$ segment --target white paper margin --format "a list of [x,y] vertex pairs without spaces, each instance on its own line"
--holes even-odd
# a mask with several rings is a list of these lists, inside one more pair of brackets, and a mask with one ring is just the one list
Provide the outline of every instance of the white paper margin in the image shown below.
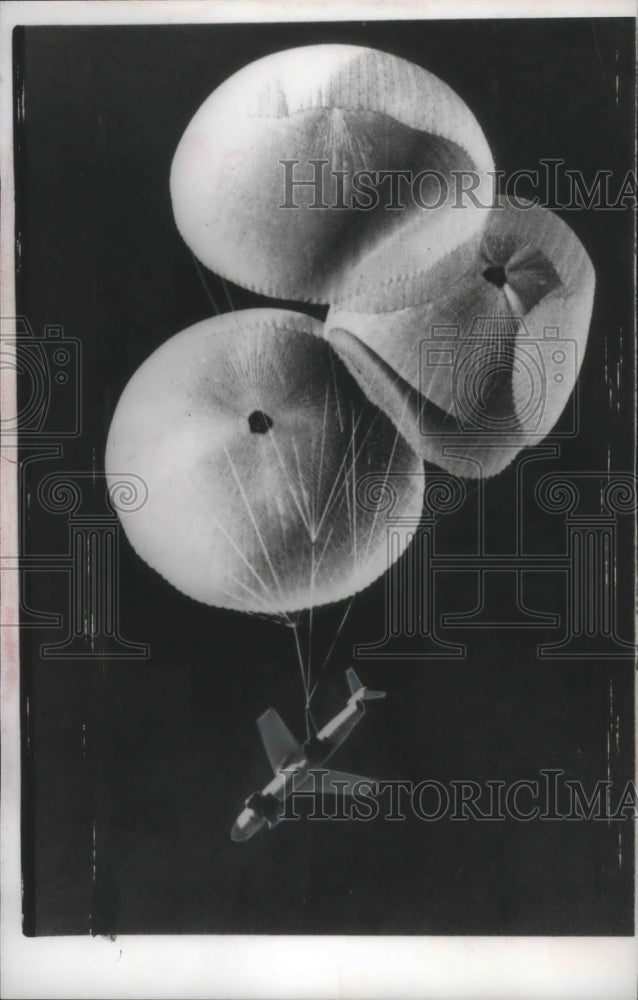
[[[2,660],[0,696],[2,759],[0,803],[0,955],[0,995],[4,1000],[146,998],[228,998],[305,998],[457,1000],[635,1000],[638,977],[638,939],[634,937],[448,937],[120,936],[115,939],[74,937],[26,938],[21,933],[18,610],[17,573],[2,572]],[[14,263],[14,199],[12,129],[12,28],[16,25],[43,24],[234,23],[244,22],[559,17],[637,17],[637,5],[627,0],[431,0],[344,0],[205,0],[174,2],[170,0],[75,0],[4,2],[0,8],[0,141],[2,185],[0,259],[3,316],[15,315]],[[1,552],[8,565],[17,553],[17,481],[14,449],[1,449]],[[2,412],[15,413],[15,389],[12,370],[1,370]]]

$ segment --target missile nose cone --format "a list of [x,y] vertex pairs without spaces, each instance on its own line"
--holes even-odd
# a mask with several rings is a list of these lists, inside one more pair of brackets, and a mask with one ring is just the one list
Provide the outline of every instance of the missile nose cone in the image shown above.
[[243,842],[248,840],[256,833],[260,830],[264,822],[252,809],[246,808],[240,814],[237,818],[231,829],[231,839],[235,842]]
[[249,839],[253,832],[248,828],[240,826],[238,820],[236,820],[233,825],[230,832],[231,840],[235,842],[241,842]]

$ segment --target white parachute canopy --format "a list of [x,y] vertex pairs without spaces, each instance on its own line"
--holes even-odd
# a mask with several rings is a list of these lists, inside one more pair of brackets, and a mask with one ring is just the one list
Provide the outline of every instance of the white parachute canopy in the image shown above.
[[[322,323],[295,312],[275,309],[250,309],[202,321],[167,341],[143,363],[126,386],[112,419],[106,451],[106,473],[111,484],[129,472],[144,479],[149,499],[139,510],[119,511],[123,527],[135,551],[153,568],[186,595],[210,605],[242,611],[279,615],[344,599],[367,586],[389,568],[389,551],[396,559],[412,537],[421,512],[423,475],[420,461],[387,416],[370,404],[322,334]],[[396,520],[394,545],[388,546],[387,497]]]

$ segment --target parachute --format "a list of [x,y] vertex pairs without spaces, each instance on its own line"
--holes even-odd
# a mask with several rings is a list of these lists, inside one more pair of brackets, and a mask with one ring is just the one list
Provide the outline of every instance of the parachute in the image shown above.
[[308,712],[313,691],[310,639],[303,652],[297,628],[304,617],[311,633],[313,608],[353,597],[388,569],[387,499],[390,495],[401,541],[391,547],[395,559],[408,544],[421,510],[423,486],[421,463],[386,415],[370,404],[322,334],[322,323],[302,314],[282,309],[247,309],[202,321],[166,341],[134,373],[118,402],[109,431],[106,452],[106,477],[113,485],[130,473],[142,478],[149,496],[138,510],[118,509],[122,525],[137,555],[183,593],[208,605],[277,618],[292,626]]

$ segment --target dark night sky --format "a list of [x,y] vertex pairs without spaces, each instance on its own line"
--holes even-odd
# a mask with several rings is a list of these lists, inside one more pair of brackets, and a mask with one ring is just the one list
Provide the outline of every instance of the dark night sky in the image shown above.
[[[23,631],[23,709],[29,704],[29,741],[24,741],[25,932],[33,934],[143,933],[628,934],[632,929],[631,831],[625,823],[623,868],[617,862],[617,828],[606,823],[451,822],[289,823],[242,846],[230,843],[229,829],[247,794],[270,777],[255,726],[255,717],[272,703],[299,733],[303,707],[290,630],[275,622],[201,606],[181,595],[140,561],[122,536],[119,589],[121,634],[152,649],[149,660],[42,659],[40,645],[62,638],[54,628]],[[18,285],[19,309],[39,336],[45,324],[58,324],[81,344],[82,433],[63,442],[63,454],[24,465],[25,497],[48,472],[100,470],[110,420],[120,392],[136,368],[162,341],[211,313],[209,298],[172,218],[167,179],[173,152],[190,117],[216,85],[251,59],[292,46],[325,42],[356,43],[384,49],[422,65],[444,79],[468,102],[485,131],[497,164],[509,174],[552,156],[591,179],[599,168],[621,177],[632,165],[633,21],[556,20],[137,27],[16,29],[16,57],[24,75],[26,116],[16,166],[17,216],[24,254]],[[381,778],[515,780],[554,767],[591,786],[606,775],[610,681],[623,737],[612,777],[628,781],[633,769],[632,665],[624,660],[536,660],[537,644],[558,639],[556,629],[446,629],[445,640],[468,645],[464,659],[362,659],[356,666],[365,682],[388,691],[335,761],[335,766]],[[632,239],[630,211],[564,213],[592,257],[599,281],[589,346],[580,381],[580,433],[560,441],[560,458],[538,460],[533,472],[605,470],[612,441],[612,472],[631,469],[631,384],[621,383],[620,409],[610,408],[603,373],[605,341],[611,362],[632,369]],[[356,598],[325,673],[316,708],[322,721],[342,706],[353,645],[380,639],[385,603],[383,579]],[[517,464],[485,487],[487,551],[511,552]],[[437,551],[461,554],[476,551],[476,490],[471,486],[467,502],[437,524]],[[65,519],[40,510],[34,501],[23,524],[27,553],[64,552],[68,543]],[[65,573],[26,573],[24,596],[30,608],[60,613],[68,603]],[[560,554],[564,549],[564,519],[542,515],[524,495],[526,538],[533,551]],[[471,611],[477,600],[476,574],[466,571],[436,577],[439,613]],[[565,612],[565,578],[559,573],[529,573],[524,601],[538,612]],[[630,518],[619,522],[619,634],[631,638]],[[344,608],[317,612],[318,645],[329,645]],[[274,304],[229,284],[233,308]],[[222,283],[208,271],[205,283],[222,312],[230,308]],[[511,577],[494,580],[493,600],[499,608],[510,598]],[[393,646],[418,654],[420,639]]]

